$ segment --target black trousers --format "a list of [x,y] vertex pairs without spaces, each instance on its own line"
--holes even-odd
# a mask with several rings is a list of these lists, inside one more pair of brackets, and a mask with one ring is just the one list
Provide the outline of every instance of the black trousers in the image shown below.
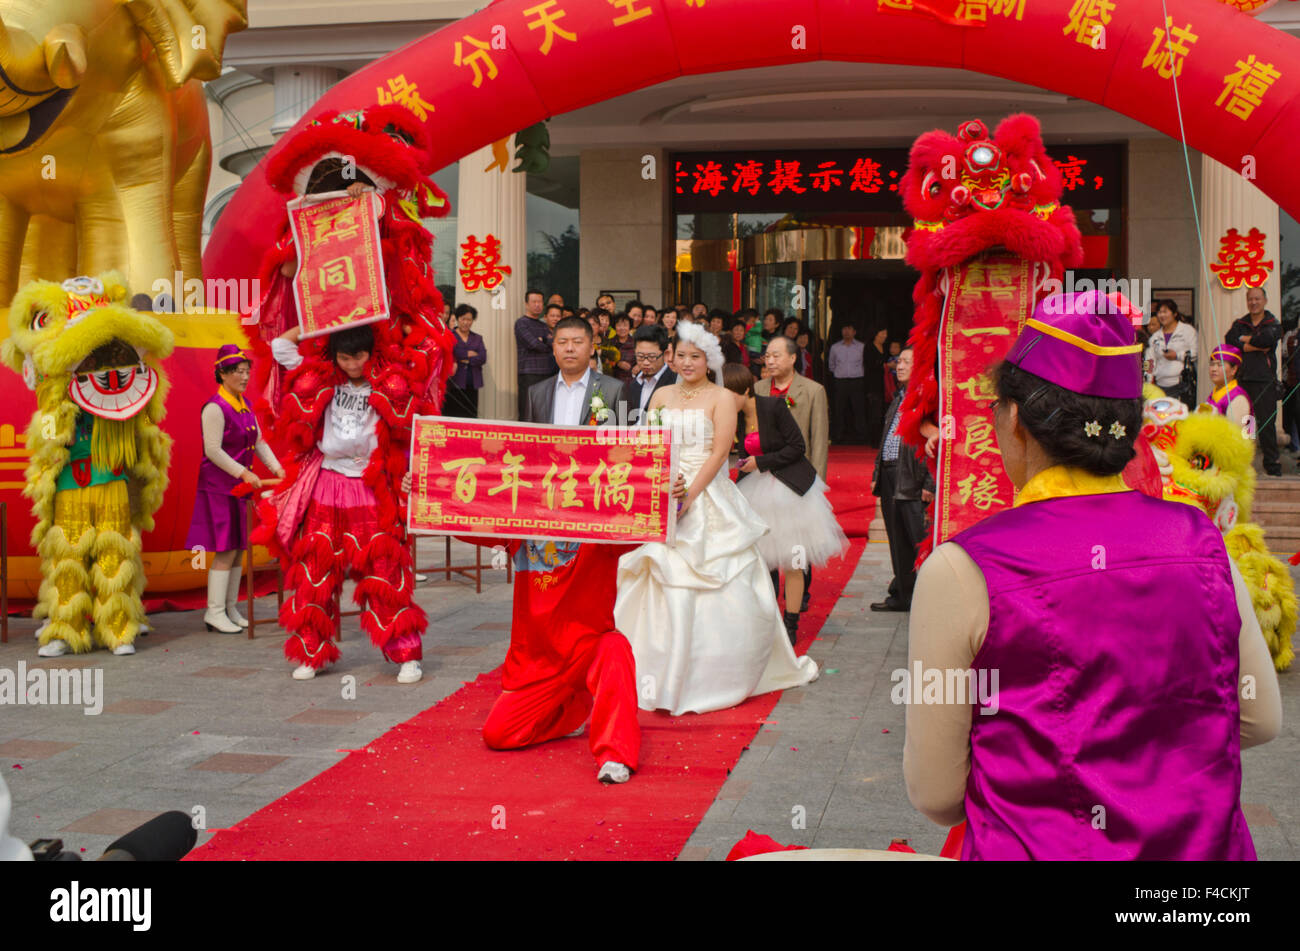
[[893,498],[896,487],[896,464],[882,463],[877,488],[887,533],[894,576],[887,593],[896,600],[910,606],[916,579],[914,567],[918,548],[924,533],[924,503],[920,501],[897,500]]
[[1293,453],[1300,452],[1300,389],[1295,389],[1283,403],[1283,419],[1284,431],[1290,435],[1291,440],[1289,450]]
[[831,438],[833,442],[864,443],[867,439],[867,415],[865,381],[862,377],[845,379],[835,378],[831,419]]
[[443,406],[442,415],[452,417],[476,419],[478,415],[478,389],[474,388],[463,389],[453,382],[448,381]]
[[526,420],[527,410],[528,390],[535,384],[548,378],[548,375],[541,375],[518,373],[517,420],[522,421]]
[[883,392],[871,392],[866,394],[866,417],[865,426],[867,443],[874,448],[880,448],[884,433],[883,432],[884,415],[887,405],[884,400]]
[[1272,474],[1280,474],[1280,464],[1276,433],[1276,421],[1273,417],[1277,408],[1278,396],[1276,381],[1244,380],[1240,383],[1250,397],[1256,424],[1256,437],[1262,456],[1264,472]]

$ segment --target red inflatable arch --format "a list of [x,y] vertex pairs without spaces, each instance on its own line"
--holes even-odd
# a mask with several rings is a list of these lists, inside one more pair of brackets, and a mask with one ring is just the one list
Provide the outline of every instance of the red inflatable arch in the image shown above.
[[[1165,24],[1161,0],[1115,0],[1108,24],[1075,17],[1093,5],[1080,0],[968,0],[967,11],[983,10],[984,25],[957,26],[904,6],[953,7],[957,0],[497,0],[483,10],[413,42],[341,81],[310,109],[294,130],[325,111],[363,107],[391,94],[405,77],[405,103],[426,114],[435,131],[439,166],[543,119],[680,76],[818,60],[852,61],[963,68],[1090,100],[1177,138],[1179,125],[1168,61],[1151,53],[1155,32]],[[1300,219],[1300,179],[1293,156],[1300,125],[1300,41],[1214,0],[1181,0],[1170,8],[1175,29],[1191,28],[1177,83],[1188,145],[1235,169],[1254,167],[1255,184],[1292,215]],[[208,277],[252,278],[267,241],[278,232],[284,203],[269,190],[260,165],[240,186],[210,239],[204,260]],[[1224,93],[1241,63],[1271,79],[1257,106]],[[619,57],[616,69],[591,70],[594,55],[635,50],[636,56]]]

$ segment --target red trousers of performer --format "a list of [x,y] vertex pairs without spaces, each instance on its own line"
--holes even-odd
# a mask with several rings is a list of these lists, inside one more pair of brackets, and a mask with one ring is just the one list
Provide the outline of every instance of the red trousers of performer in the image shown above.
[[286,597],[279,619],[290,635],[285,641],[284,654],[291,661],[319,669],[337,660],[338,597],[345,578],[357,578],[354,600],[362,609],[361,626],[388,660],[397,663],[422,659],[421,636],[428,623],[423,609],[413,602],[414,570],[410,551],[403,541],[400,526],[378,526],[373,492],[361,481],[323,468],[291,551],[291,564],[286,577]]
[[635,664],[630,645],[622,633],[612,631],[585,637],[574,645],[565,666],[556,674],[500,696],[488,716],[483,733],[487,746],[501,750],[521,748],[565,736],[579,728],[590,714],[589,747],[599,766],[612,759],[633,769],[637,768],[640,743],[635,684]]

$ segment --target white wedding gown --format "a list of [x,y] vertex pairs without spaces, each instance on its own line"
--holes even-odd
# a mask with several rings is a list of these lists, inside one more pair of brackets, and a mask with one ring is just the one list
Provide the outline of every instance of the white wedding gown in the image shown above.
[[[718,710],[733,706],[751,696],[808,683],[818,676],[817,664],[809,657],[794,657],[767,569],[756,543],[769,529],[750,507],[723,467],[677,523],[675,544],[647,543],[619,558],[614,621],[633,646],[640,708],[649,710],[666,709],[675,714]],[[701,410],[665,410],[663,424],[671,426],[678,449],[679,470],[689,486],[711,453],[713,434],[712,420]]]

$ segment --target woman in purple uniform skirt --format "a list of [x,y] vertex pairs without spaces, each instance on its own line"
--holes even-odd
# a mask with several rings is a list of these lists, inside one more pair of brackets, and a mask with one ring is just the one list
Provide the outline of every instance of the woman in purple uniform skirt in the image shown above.
[[1245,585],[1214,523],[1199,509],[1130,491],[1122,477],[1141,423],[1141,365],[1131,319],[1109,298],[1092,292],[1044,299],[997,370],[993,419],[1001,462],[1016,490],[1015,502],[937,547],[920,572],[914,593],[909,639],[908,686],[904,770],[912,804],[941,825],[965,824],[962,859],[1250,860],[1256,856],[1240,804],[1242,748],[1271,740],[1281,728],[1278,682]]
[[235,497],[231,492],[241,481],[260,488],[261,480],[250,470],[255,453],[273,474],[282,478],[284,471],[261,435],[253,411],[242,399],[250,378],[251,361],[235,344],[221,345],[214,370],[219,389],[204,405],[201,414],[204,450],[186,548],[202,548],[209,560],[207,609],[203,619],[209,631],[239,634],[248,624],[236,609],[241,571],[239,553],[246,548],[248,535],[247,514],[244,500]]

